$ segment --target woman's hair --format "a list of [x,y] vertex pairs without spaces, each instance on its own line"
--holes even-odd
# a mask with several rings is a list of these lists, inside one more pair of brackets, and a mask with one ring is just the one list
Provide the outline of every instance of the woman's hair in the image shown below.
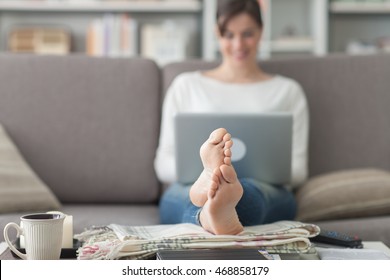
[[258,24],[259,28],[263,26],[263,22],[262,20],[260,6],[257,0],[218,0],[217,12],[216,16],[217,20],[217,24],[220,34],[223,35],[226,31],[226,27],[228,23],[231,19],[239,14],[243,13],[247,14],[252,17],[254,21]]

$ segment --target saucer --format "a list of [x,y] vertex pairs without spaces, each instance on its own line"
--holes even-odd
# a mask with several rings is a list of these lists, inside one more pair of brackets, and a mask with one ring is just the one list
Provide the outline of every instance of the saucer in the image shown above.
[[[79,240],[75,239],[73,239],[73,247],[71,248],[62,248],[61,252],[60,259],[76,259],[77,257],[77,252],[78,248],[82,246],[82,244]],[[14,245],[16,249],[20,252],[24,254],[26,253],[25,248],[21,248],[20,245],[20,238],[17,238]],[[11,251],[12,254],[14,258],[20,259],[20,257],[15,254],[15,253]]]

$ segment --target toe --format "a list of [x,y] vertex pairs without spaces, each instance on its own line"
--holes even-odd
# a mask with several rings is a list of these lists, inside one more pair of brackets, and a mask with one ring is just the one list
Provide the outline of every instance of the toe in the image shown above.
[[209,188],[207,196],[208,196],[208,199],[212,199],[215,195],[218,189],[218,186],[219,184],[215,182],[213,182],[210,186],[210,188]]
[[225,128],[219,128],[215,130],[210,134],[209,141],[209,143],[216,144],[220,143],[223,139],[224,135],[228,134]]
[[233,166],[225,164],[221,166],[220,169],[222,176],[225,180],[226,182],[230,183],[234,182],[237,178],[236,172],[235,171],[233,167]]
[[218,167],[214,169],[213,172],[212,177],[211,177],[213,182],[218,183],[216,184],[220,183],[221,177],[222,179],[222,174],[220,168],[219,169]]
[[223,141],[226,142],[231,140],[231,134],[230,133],[226,133],[223,137]]
[[226,149],[230,149],[233,145],[233,141],[231,139],[227,141],[226,141],[224,145],[225,150]]

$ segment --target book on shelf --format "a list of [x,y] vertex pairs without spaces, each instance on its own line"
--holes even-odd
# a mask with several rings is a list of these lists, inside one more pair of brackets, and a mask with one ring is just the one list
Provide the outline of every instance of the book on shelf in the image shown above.
[[160,66],[168,63],[185,59],[187,54],[186,52],[188,41],[188,37],[185,29],[173,21],[168,20],[159,25],[149,24],[143,25],[141,29],[141,55],[155,60]]
[[62,28],[54,27],[25,26],[24,26],[20,26],[16,27],[13,27],[9,33],[8,38],[8,47],[9,51],[17,53],[25,53],[48,54],[64,55],[70,53],[71,36],[70,31]]
[[97,56],[105,56],[116,57],[123,56],[128,57],[137,55],[138,52],[137,47],[138,22],[126,14],[117,15],[107,14],[100,18],[93,20],[89,25],[86,38],[86,50],[88,55]]

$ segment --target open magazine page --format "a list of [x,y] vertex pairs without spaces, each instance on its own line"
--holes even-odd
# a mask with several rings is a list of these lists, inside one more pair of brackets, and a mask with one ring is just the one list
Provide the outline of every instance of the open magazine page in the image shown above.
[[123,258],[132,259],[141,259],[150,257],[159,250],[230,248],[260,248],[272,253],[303,253],[308,251],[312,247],[308,238],[317,235],[320,230],[316,225],[303,223],[292,221],[283,221],[264,225],[245,227],[242,233],[238,235],[215,235],[205,231],[202,227],[192,224],[161,225],[149,226],[127,226],[112,224],[106,227],[96,227],[75,236],[85,244],[78,250],[78,259],[119,259]]

